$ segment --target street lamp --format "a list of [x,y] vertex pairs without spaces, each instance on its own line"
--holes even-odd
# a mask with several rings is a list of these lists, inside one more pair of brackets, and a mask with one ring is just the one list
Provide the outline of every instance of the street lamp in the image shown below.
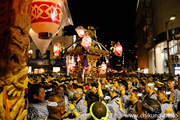
[[168,25],[169,21],[173,20],[177,17],[174,15],[173,16],[172,15],[166,23],[166,28],[167,42],[167,47],[168,61],[168,66],[169,74],[172,74],[172,65],[170,59],[169,46],[169,42],[170,42],[169,38]]
[[176,18],[175,14],[174,16],[172,16],[171,15],[170,20],[174,20]]

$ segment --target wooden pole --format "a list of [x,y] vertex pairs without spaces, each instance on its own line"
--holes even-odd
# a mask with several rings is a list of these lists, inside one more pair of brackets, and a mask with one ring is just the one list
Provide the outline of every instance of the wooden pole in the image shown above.
[[1,0],[0,5],[0,60],[0,119],[3,120],[22,120],[26,119],[27,115],[27,111],[28,110],[24,109],[25,103],[24,97],[25,93],[25,89],[27,86],[28,80],[27,71],[28,73],[28,68],[26,64],[26,57],[25,57],[29,49],[30,42],[29,35],[29,30],[31,26],[30,22],[31,20],[31,8],[32,0]]

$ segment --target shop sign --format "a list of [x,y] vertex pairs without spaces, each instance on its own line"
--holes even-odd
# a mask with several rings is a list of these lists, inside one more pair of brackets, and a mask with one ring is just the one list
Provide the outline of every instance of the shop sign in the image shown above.
[[48,66],[64,66],[65,64],[63,60],[51,59],[28,59],[27,64],[29,66],[35,65]]

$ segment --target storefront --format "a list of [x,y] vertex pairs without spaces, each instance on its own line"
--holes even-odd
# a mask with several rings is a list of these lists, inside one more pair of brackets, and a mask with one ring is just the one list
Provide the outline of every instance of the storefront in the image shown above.
[[[180,40],[171,40],[169,43],[170,60],[172,62],[168,63],[167,47],[167,43],[168,42],[164,41],[160,43],[155,46],[155,51],[154,53],[154,49],[153,47],[150,51],[149,49],[148,56],[149,72],[150,73],[161,73],[159,74],[165,73],[169,73],[168,68],[168,64],[172,64],[173,75],[174,74],[179,74],[179,72],[178,72],[180,68],[179,69],[180,65],[179,59],[177,60],[175,60],[175,56],[179,56],[177,57],[180,58]],[[156,63],[156,67],[155,69],[155,65]]]
[[60,70],[64,69],[65,63],[63,60],[53,59],[29,59],[27,62],[28,67],[29,67],[28,73],[35,74],[41,74],[47,72],[60,72]]

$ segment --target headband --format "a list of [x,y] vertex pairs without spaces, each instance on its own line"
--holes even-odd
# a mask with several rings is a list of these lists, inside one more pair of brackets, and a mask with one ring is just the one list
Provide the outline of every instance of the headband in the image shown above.
[[55,106],[53,107],[57,106],[60,106],[66,103],[65,102],[64,100],[60,102],[55,102],[47,101],[47,106]]
[[107,100],[111,99],[111,97],[109,96],[105,96],[104,99]]
[[112,88],[107,88],[108,91],[117,92],[118,94],[118,91]]
[[164,85],[165,84],[159,81],[156,82],[159,84],[160,84]]
[[167,80],[169,81],[173,83],[175,82],[172,80]]
[[83,92],[75,91],[74,92],[74,93],[79,94],[83,94]]
[[156,87],[153,89],[157,91],[159,89]]
[[164,94],[169,95],[171,94],[171,91],[167,91],[159,90],[159,92]]
[[146,83],[147,86],[154,86],[156,84],[152,83]]
[[138,98],[139,97],[142,97],[142,93],[137,93]]
[[171,113],[165,113],[165,116],[168,117],[172,117],[174,115]]
[[45,89],[45,92],[47,92],[50,91],[48,92],[52,91],[52,88],[48,89]]
[[101,119],[96,118],[93,113],[92,110],[92,108],[95,103],[96,102],[92,103],[92,105],[90,107],[90,113],[94,120],[107,120],[108,114],[108,109],[106,107],[107,112],[106,110],[106,116],[105,117],[101,117]]

